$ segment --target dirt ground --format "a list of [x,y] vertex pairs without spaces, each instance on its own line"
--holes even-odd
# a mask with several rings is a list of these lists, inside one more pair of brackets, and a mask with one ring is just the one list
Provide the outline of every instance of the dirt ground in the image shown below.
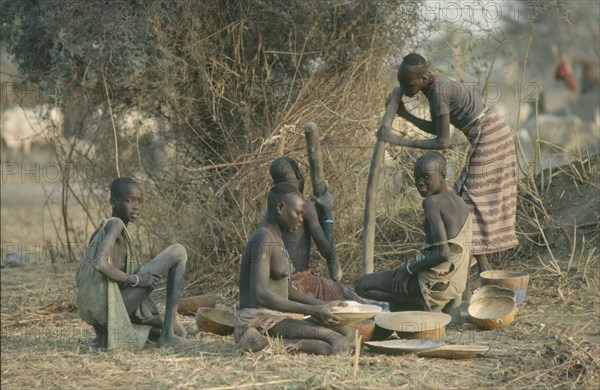
[[[265,351],[240,356],[232,354],[233,336],[218,336],[197,331],[193,317],[179,317],[196,343],[194,347],[179,351],[165,350],[149,345],[140,353],[99,351],[89,346],[93,329],[80,320],[76,308],[75,272],[78,264],[61,259],[53,264],[43,246],[56,233],[51,215],[60,212],[60,191],[48,197],[48,191],[56,184],[42,178],[36,183],[31,174],[25,181],[20,175],[2,176],[1,234],[3,260],[9,252],[25,251],[28,255],[23,266],[1,269],[1,384],[3,389],[20,388],[100,388],[125,386],[139,388],[277,388],[386,389],[410,387],[421,388],[600,388],[600,328],[597,315],[600,311],[599,191],[600,179],[598,161],[586,167],[580,179],[573,171],[555,172],[550,184],[541,191],[553,223],[545,230],[552,252],[534,243],[545,238],[522,232],[519,239],[529,250],[527,257],[496,261],[494,267],[529,271],[531,278],[525,302],[519,305],[515,320],[507,330],[485,331],[477,330],[470,324],[448,327],[445,343],[486,345],[491,348],[485,356],[466,360],[449,360],[418,357],[414,355],[392,356],[376,354],[363,346],[356,361],[356,355],[321,357],[290,354],[275,340]],[[234,284],[229,282],[217,291],[220,305],[233,307],[235,301]],[[73,209],[74,229],[90,229],[81,211]],[[186,295],[195,295],[202,284],[190,279]],[[154,294],[159,303],[164,298],[164,289],[158,289]],[[518,226],[520,231],[527,232],[526,220]]]

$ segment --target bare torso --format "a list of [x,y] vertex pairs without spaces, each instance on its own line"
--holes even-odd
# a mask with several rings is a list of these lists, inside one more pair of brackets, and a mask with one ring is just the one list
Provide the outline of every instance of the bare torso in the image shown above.
[[[116,239],[114,245],[109,251],[109,255],[111,259],[111,264],[116,268],[124,272],[127,259],[128,248],[124,238],[120,234]],[[100,229],[97,229],[92,235],[90,239],[90,243],[93,239],[99,233]]]
[[268,291],[284,299],[288,299],[288,289],[289,277],[293,271],[291,263],[285,250],[266,227],[262,227],[253,233],[245,247],[241,262],[240,273],[240,308],[259,308],[252,294],[251,288],[252,268],[253,264],[263,263],[268,262],[269,274]]
[[113,265],[120,270],[125,271],[125,267],[127,259],[128,248],[124,238],[120,235],[116,240],[114,245],[113,252],[111,255],[113,261]]
[[302,229],[298,229],[295,231],[283,232],[283,239],[294,267],[295,272],[299,272],[304,271],[309,268],[310,259],[311,239],[310,232],[305,219]]
[[[439,207],[442,220],[443,221],[446,233],[448,239],[452,239],[458,235],[467,219],[470,215],[468,207],[465,203],[464,200],[451,191],[447,191],[432,196],[427,199],[429,203],[436,203]],[[431,236],[432,229],[429,225],[427,217],[426,219],[425,217],[424,228],[426,236],[425,241],[426,243],[431,244],[435,241]]]

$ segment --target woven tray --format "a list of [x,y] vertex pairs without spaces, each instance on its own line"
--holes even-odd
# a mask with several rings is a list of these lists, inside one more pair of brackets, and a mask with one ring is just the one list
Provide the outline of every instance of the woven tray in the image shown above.
[[413,339],[409,340],[405,339],[398,339],[396,340],[374,341],[364,342],[368,347],[375,352],[389,354],[396,354],[419,353],[434,350],[443,346],[443,343],[439,341],[429,340],[421,340]]
[[454,359],[462,359],[471,358],[480,355],[482,355],[489,351],[489,346],[475,345],[444,345],[438,348],[428,351],[417,353],[421,357],[439,358]]
[[412,333],[433,331],[446,326],[451,320],[451,316],[445,313],[441,313],[418,311],[406,311],[402,312],[388,312],[377,314],[375,317],[375,321],[378,326],[382,328],[404,333]]

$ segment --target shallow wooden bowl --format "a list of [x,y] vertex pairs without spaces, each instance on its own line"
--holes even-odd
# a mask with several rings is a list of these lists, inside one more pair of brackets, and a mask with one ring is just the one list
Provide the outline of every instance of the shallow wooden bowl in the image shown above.
[[194,316],[200,307],[215,307],[216,303],[216,296],[212,294],[205,294],[207,295],[202,295],[183,298],[180,299],[177,311],[179,314],[186,315]]
[[468,314],[470,319],[478,328],[487,330],[496,329],[506,329],[514,319],[516,311],[516,303],[512,298],[504,296],[496,296],[494,297],[481,298],[470,303],[468,310]]
[[516,295],[513,290],[498,286],[494,285],[485,285],[480,288],[474,292],[469,302],[473,302],[478,299],[491,297],[496,296],[506,296],[515,299]]
[[330,326],[326,324],[321,324],[319,320],[312,316],[306,316],[303,318],[323,326],[330,327],[336,327],[345,326],[372,318],[382,311],[381,307],[376,305],[358,304],[353,304],[348,306],[337,306],[331,308],[331,312],[340,318],[341,320],[333,326]]
[[361,344],[364,344],[364,342],[371,340],[374,330],[376,325],[373,319],[368,319],[349,325],[356,331],[357,331],[359,336],[361,336]]
[[202,307],[197,310],[196,317],[196,323],[199,330],[220,335],[228,335],[233,334],[234,330],[236,315],[234,311],[226,308],[218,308]]
[[524,301],[527,287],[529,282],[529,274],[522,272],[518,272],[498,270],[488,270],[490,271],[485,271],[480,274],[481,285],[495,285],[515,291],[515,299],[518,304]]

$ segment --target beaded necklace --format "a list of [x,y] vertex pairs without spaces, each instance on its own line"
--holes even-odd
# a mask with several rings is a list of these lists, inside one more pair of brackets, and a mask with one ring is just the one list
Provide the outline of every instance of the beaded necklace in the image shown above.
[[433,90],[433,85],[435,81],[435,78],[432,74],[429,78],[427,86],[426,85],[427,89],[424,93],[425,95],[429,95]]
[[294,270],[293,267],[290,256],[287,250],[284,245],[282,239],[278,237],[272,229],[270,224],[266,224],[266,225],[268,229],[272,234],[278,242],[284,258],[287,262],[289,267],[289,273],[287,277],[288,281]]

